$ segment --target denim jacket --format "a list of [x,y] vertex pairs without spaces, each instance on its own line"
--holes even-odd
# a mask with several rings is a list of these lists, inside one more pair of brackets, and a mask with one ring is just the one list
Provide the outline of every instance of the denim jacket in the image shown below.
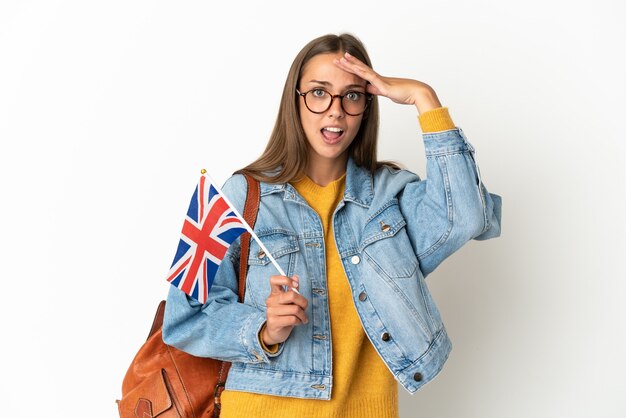
[[[424,134],[428,179],[422,180],[412,172],[384,167],[372,174],[348,160],[344,195],[333,215],[333,231],[338,252],[352,291],[352,298],[365,333],[398,382],[411,394],[431,380],[442,368],[451,349],[451,343],[424,279],[444,260],[470,239],[487,239],[500,235],[501,198],[486,191],[473,157],[474,151],[460,129]],[[203,306],[172,285],[168,296],[162,337],[166,343],[195,355],[216,358],[232,362],[225,389],[303,398],[330,399],[333,383],[331,349],[332,340],[328,306],[324,239],[321,219],[290,184],[261,184],[261,202],[254,230],[288,276],[300,276],[299,291],[308,301],[308,324],[296,326],[275,355],[264,351],[257,336],[266,319],[265,302],[270,292],[269,277],[279,273],[253,239],[248,260],[249,266],[244,304],[237,301],[237,281],[240,252],[238,241],[231,245],[217,272],[206,302]],[[241,213],[245,199],[246,188],[244,176],[235,175],[224,184],[223,192]]]

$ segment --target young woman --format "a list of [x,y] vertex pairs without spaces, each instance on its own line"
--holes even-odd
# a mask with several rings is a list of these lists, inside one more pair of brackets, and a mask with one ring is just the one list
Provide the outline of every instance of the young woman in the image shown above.
[[[321,36],[307,44],[294,60],[286,81],[276,124],[264,153],[244,170],[261,181],[261,200],[255,231],[287,275],[280,277],[264,252],[252,241],[244,304],[237,301],[238,244],[232,244],[214,280],[207,302],[202,306],[173,286],[168,297],[163,334],[165,342],[195,355],[233,361],[222,397],[222,417],[398,417],[397,381],[412,394],[440,372],[451,348],[442,320],[423,279],[468,240],[493,238],[500,234],[500,199],[485,190],[473,158],[473,149],[429,85],[415,80],[385,77],[374,72],[363,44],[350,34]],[[427,179],[390,164],[378,162],[376,152],[379,114],[377,96],[417,108],[427,156]],[[241,211],[246,193],[245,179],[238,173],[226,182],[223,191]]]

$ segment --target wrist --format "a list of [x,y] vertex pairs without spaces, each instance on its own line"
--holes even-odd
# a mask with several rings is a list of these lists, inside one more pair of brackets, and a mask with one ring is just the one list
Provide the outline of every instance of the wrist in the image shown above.
[[278,341],[276,341],[269,336],[268,333],[267,329],[266,324],[264,324],[261,330],[261,340],[263,344],[269,347],[278,343]]
[[414,103],[420,115],[428,111],[442,107],[434,89],[427,85],[425,85],[420,88],[415,97],[415,101]]
[[260,332],[259,341],[262,347],[265,352],[271,354],[275,354],[278,352],[279,348],[279,343],[277,342],[272,343],[268,343],[268,340],[272,340],[269,337],[265,337],[266,333],[267,333],[266,328],[266,323],[264,323],[262,327]]

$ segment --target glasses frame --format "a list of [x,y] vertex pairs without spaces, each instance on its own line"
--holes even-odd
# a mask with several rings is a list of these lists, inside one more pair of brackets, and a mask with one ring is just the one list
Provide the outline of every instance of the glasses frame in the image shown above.
[[[334,95],[329,92],[325,89],[317,87],[305,92],[300,92],[299,89],[296,89],[296,93],[304,99],[305,105],[308,110],[313,113],[317,114],[321,114],[327,111],[331,108],[335,98],[340,98],[340,104],[342,109],[347,115],[354,116],[358,116],[363,114],[367,110],[372,99],[373,95],[369,93],[357,91],[352,90],[343,95],[339,94]],[[314,111],[309,107],[306,99],[306,95],[316,90],[322,90],[331,96],[331,100],[328,106],[325,110],[321,111]],[[356,93],[365,95],[366,101],[365,106],[362,112],[355,114],[349,113],[345,108],[343,104],[343,98],[351,93]]]

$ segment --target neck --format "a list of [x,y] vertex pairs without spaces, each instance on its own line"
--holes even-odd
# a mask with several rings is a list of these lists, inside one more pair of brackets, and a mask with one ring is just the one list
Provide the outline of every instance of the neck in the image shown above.
[[342,176],[346,172],[347,156],[345,153],[342,157],[331,160],[318,160],[314,161],[310,160],[305,172],[306,174],[312,181],[320,186],[325,186]]

